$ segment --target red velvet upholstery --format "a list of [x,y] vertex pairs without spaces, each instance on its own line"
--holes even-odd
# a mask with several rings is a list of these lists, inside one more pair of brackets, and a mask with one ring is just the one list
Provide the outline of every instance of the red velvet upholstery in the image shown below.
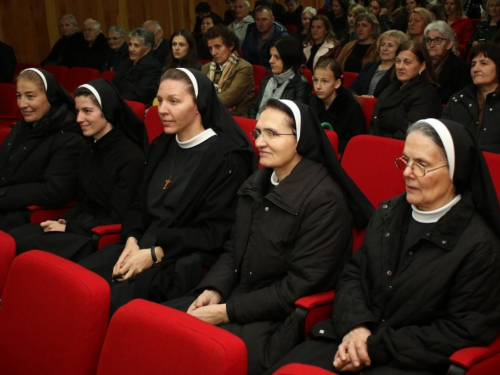
[[103,71],[102,73],[101,71],[100,78],[102,78],[107,80],[111,83],[116,73],[116,71]]
[[307,365],[297,363],[293,363],[282,367],[272,374],[275,375],[331,375],[336,373],[331,372],[315,366]]
[[16,245],[14,240],[11,236],[4,232],[0,230],[0,300],[2,297],[3,291],[7,278],[8,273],[10,266],[16,255]]
[[97,375],[112,375],[135,374],[160,375],[169,374],[240,375],[247,374],[247,360],[246,347],[240,338],[228,332],[204,322],[185,313],[156,303],[136,299],[117,310],[111,321],[102,352],[98,368]]
[[71,207],[75,205],[76,202],[73,201],[65,205],[56,207],[36,206],[37,205],[28,206],[27,209],[31,211],[30,223],[34,224],[38,224],[44,221],[49,220],[53,220],[59,217],[68,211]]
[[258,65],[252,65],[253,71],[254,89],[255,87],[254,93],[254,97],[255,97],[259,89],[262,79],[267,75],[267,71],[265,67]]
[[367,98],[358,96],[357,98],[362,101],[362,109],[365,116],[367,131],[368,129],[374,112],[374,108],[376,104],[377,100],[377,98]]
[[60,83],[72,94],[77,87],[90,81],[99,78],[100,74],[99,70],[91,68],[74,67],[69,70],[65,80]]
[[487,347],[472,347],[463,349],[456,352],[450,357],[451,366],[449,371],[449,375],[456,375],[461,374],[474,375],[497,374],[499,373],[500,365],[500,335]]
[[137,115],[141,120],[144,120],[145,116],[145,106],[143,103],[129,100],[125,100],[125,101]]
[[93,241],[95,244],[95,248],[99,250],[106,245],[120,241],[120,235],[122,224],[111,224],[109,225],[105,225],[99,226],[92,228],[93,236]]
[[1,374],[86,375],[95,374],[103,342],[105,337],[109,315],[110,292],[108,284],[104,279],[76,264],[50,253],[34,250],[19,255],[12,263],[4,290],[0,312],[0,369]]
[[236,120],[247,136],[251,143],[258,158],[259,155],[257,147],[255,145],[255,140],[252,139],[250,135],[250,131],[254,130],[258,120],[234,116],[235,121]]
[[66,78],[69,71],[69,68],[65,66],[59,65],[52,65],[48,64],[50,65],[45,65],[41,68],[49,72],[54,75],[54,76],[58,81],[62,83]]
[[359,73],[354,72],[350,72],[344,71],[344,77],[343,86],[346,88],[348,88],[354,81],[357,78],[358,74]]
[[160,119],[158,112],[158,106],[151,106],[148,110],[144,121],[146,128],[149,140],[150,143],[163,132],[163,125]]
[[35,63],[20,63],[18,62],[15,69],[13,74],[13,78],[12,83],[16,83],[17,76],[18,76],[20,72],[28,68],[44,68],[40,65]]
[[498,199],[500,200],[500,154],[493,153],[487,152],[483,152],[486,162],[488,166],[493,183],[497,194]]
[[341,156],[338,151],[338,136],[336,132],[331,130],[325,129],[324,129],[327,136],[338,158],[340,159],[340,155]]
[[303,77],[304,76],[311,86],[312,91],[314,91],[313,80],[312,81],[313,72],[309,69],[304,67],[304,68],[300,69],[302,70]]
[[17,106],[16,85],[14,84],[4,83],[0,83],[0,124],[6,126],[11,127],[18,120],[22,118],[21,113]]
[[404,148],[404,141],[382,137],[367,135],[360,135],[352,138],[347,145],[342,158],[341,165],[351,178],[367,197],[376,209],[379,203],[402,193],[405,191],[405,185],[403,177],[403,172],[395,166],[394,159],[401,156]]

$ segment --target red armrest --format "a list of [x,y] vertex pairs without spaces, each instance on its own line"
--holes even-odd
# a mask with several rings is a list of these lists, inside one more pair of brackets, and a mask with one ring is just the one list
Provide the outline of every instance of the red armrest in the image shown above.
[[93,235],[93,242],[95,250],[99,250],[106,245],[120,241],[120,235],[122,224],[110,224],[108,225],[104,225],[95,227],[92,229]]
[[68,211],[72,207],[77,203],[73,201],[67,204],[62,206],[52,207],[39,206],[35,205],[29,206],[27,208],[31,213],[30,219],[30,223],[34,224],[38,224],[44,221],[49,220],[53,220],[59,217]]
[[328,304],[333,304],[333,300],[335,295],[335,290],[330,290],[332,291],[328,291],[308,296],[298,299],[295,303],[296,306],[302,308],[306,310],[310,310],[313,308]]
[[108,224],[110,225],[105,225],[99,226],[92,228],[92,232],[95,234],[99,235],[112,234],[120,233],[121,229],[121,224]]
[[332,317],[333,305],[333,300],[335,295],[335,291],[329,291],[320,293],[313,295],[300,298],[295,302],[296,308],[295,312],[302,321],[304,334],[305,338],[308,331],[316,324]]
[[485,347],[472,347],[466,348],[459,350],[453,354],[450,358],[450,362],[454,365],[458,366],[465,369],[469,369],[476,364],[486,360],[491,357],[496,356],[494,360],[495,364],[491,364],[487,367],[492,367],[496,368],[500,367],[500,335],[498,335],[493,342],[489,345]]

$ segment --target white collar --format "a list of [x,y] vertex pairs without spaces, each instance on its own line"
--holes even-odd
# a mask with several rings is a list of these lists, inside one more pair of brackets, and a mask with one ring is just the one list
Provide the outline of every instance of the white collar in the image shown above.
[[180,147],[184,149],[192,148],[202,143],[208,139],[212,137],[217,135],[213,129],[209,128],[192,138],[188,140],[183,142],[179,141],[177,134],[176,136],[176,140],[179,146]]
[[229,59],[222,65],[219,64],[219,67],[221,71],[222,72],[228,63],[229,61]]
[[278,186],[279,184],[278,178],[275,172],[273,170],[273,172],[271,176],[271,182],[274,186]]
[[413,211],[412,214],[413,219],[420,223],[434,223],[438,221],[442,217],[456,204],[461,200],[461,195],[459,194],[447,204],[435,210],[431,211],[420,211],[417,207],[413,205],[411,206]]

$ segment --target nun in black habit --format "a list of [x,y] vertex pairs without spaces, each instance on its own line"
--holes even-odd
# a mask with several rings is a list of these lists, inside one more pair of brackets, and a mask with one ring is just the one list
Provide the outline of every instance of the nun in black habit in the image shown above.
[[157,98],[159,102],[159,114],[164,126],[164,133],[153,141],[137,199],[127,214],[122,226],[121,243],[108,246],[79,263],[104,277],[111,284],[111,313],[130,300],[137,297],[160,302],[176,297],[183,296],[197,285],[204,276],[204,267],[210,267],[219,257],[223,244],[227,239],[235,217],[236,193],[237,189],[256,167],[255,153],[247,137],[227,110],[218,99],[212,82],[202,73],[192,69],[179,68],[167,70],[162,76]]
[[24,118],[17,122],[0,146],[0,230],[6,231],[29,222],[30,211],[25,208],[30,205],[57,206],[65,204],[75,198],[77,187],[78,157],[85,144],[74,114],[75,103],[73,99],[52,74],[42,69],[29,68],[21,72],[17,79],[17,104]]
[[365,226],[373,211],[371,204],[342,169],[316,115],[308,105],[288,100],[270,99],[267,104],[252,134],[259,150],[262,169],[252,175],[240,188],[235,224],[231,233],[231,238],[225,245],[225,252],[194,292],[193,297],[187,297],[165,303],[212,324],[218,325],[242,338],[248,349],[248,374],[261,374],[300,342],[304,334],[301,330],[302,323],[295,311],[294,301],[304,296],[333,289],[341,269],[352,250],[352,228],[353,222],[360,228]]
[[312,364],[339,373],[390,375],[402,374],[423,375],[446,374],[449,366],[449,357],[456,351],[463,348],[488,345],[500,331],[500,242],[497,236],[500,231],[500,208],[486,163],[474,136],[467,127],[448,120],[425,119],[411,125],[408,130],[403,156],[395,160],[401,170],[407,187],[405,193],[382,203],[368,225],[362,246],[352,257],[342,272],[337,288],[333,309],[333,320],[322,322],[312,328],[309,334],[311,339],[297,347],[266,374],[270,374],[280,366],[293,362]]
[[72,260],[77,261],[91,254],[94,250],[92,242],[92,228],[101,225],[121,223],[136,194],[143,171],[148,147],[146,130],[143,122],[120,96],[112,84],[103,79],[96,79],[77,88],[74,93],[77,113],[77,120],[89,144],[81,153],[78,171],[78,192],[76,205],[58,219],[46,221],[39,224],[30,224],[16,228],[9,233],[16,239],[17,254],[33,249],[44,250]]

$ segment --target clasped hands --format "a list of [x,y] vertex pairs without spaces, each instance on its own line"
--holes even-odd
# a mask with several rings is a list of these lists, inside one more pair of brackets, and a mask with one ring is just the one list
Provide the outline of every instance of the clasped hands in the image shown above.
[[[134,237],[129,237],[123,250],[117,262],[114,267],[112,272],[113,282],[121,282],[128,279],[153,266],[153,261],[150,249],[139,249],[138,242]],[[156,245],[155,250],[157,260],[162,260],[164,253],[162,248]]]
[[205,290],[190,306],[187,311],[187,313],[204,321],[211,324],[216,325],[224,324],[229,322],[226,308],[226,304],[219,304],[222,298],[221,294],[214,290]]
[[371,364],[367,349],[367,340],[371,333],[363,324],[351,330],[348,334],[347,333],[344,337],[334,358],[333,365],[337,371],[354,372],[359,371]]
[[65,232],[66,225],[66,221],[63,219],[58,219],[57,221],[53,220],[48,220],[40,223],[40,227],[42,228],[44,232]]

